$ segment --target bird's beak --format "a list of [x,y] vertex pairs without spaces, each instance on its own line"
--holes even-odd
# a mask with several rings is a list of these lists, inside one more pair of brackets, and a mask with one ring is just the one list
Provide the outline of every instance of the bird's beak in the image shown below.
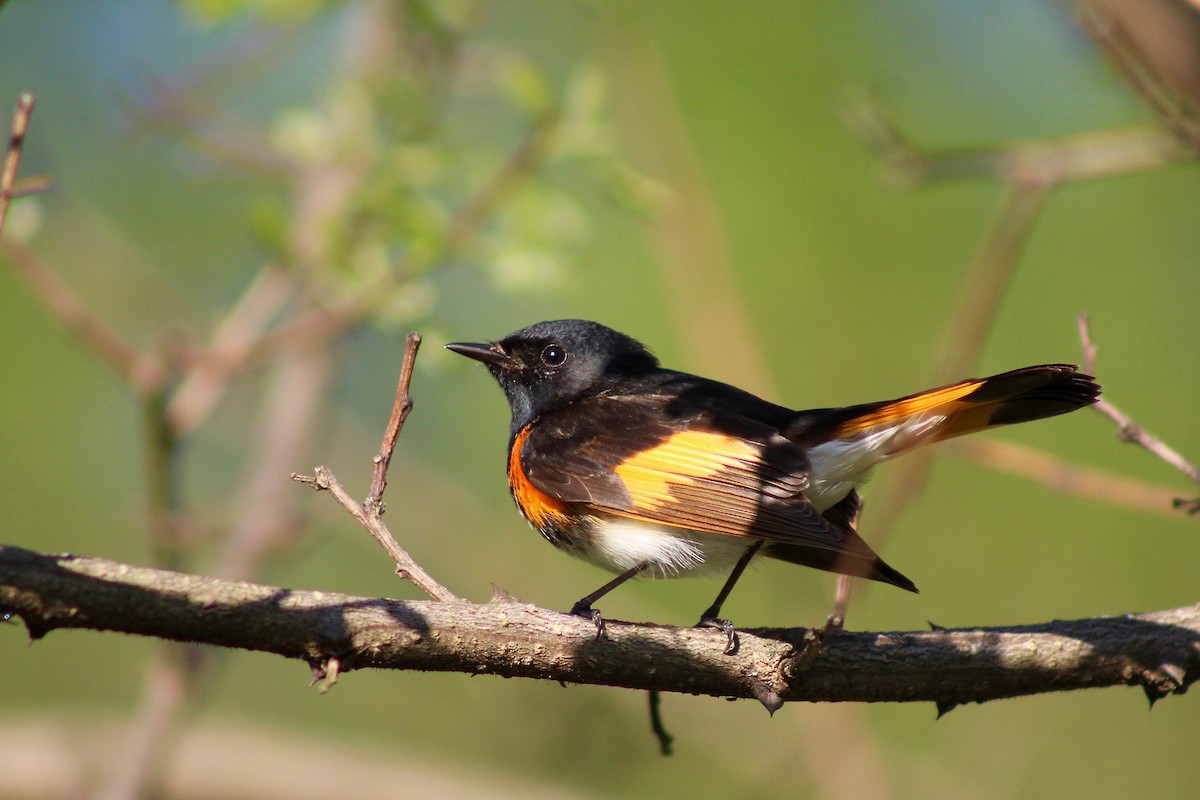
[[512,357],[500,350],[497,344],[481,343],[450,343],[445,345],[446,349],[490,366],[503,366],[511,363]]

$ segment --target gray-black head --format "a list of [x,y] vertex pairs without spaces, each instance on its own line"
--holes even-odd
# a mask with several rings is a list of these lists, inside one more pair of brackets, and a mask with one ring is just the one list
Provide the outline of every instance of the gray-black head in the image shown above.
[[595,322],[570,319],[542,322],[515,332],[497,341],[488,343],[450,343],[445,348],[483,363],[500,384],[511,406],[514,432],[550,409],[576,399],[601,392],[621,379],[654,370],[658,365],[657,359],[641,344],[630,337]]

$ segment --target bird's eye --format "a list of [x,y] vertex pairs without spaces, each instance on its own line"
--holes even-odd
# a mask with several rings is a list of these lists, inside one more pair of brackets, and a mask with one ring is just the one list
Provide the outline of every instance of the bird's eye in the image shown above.
[[567,359],[567,353],[562,347],[556,344],[550,344],[543,349],[541,353],[541,359],[546,366],[555,367],[559,367],[563,365]]

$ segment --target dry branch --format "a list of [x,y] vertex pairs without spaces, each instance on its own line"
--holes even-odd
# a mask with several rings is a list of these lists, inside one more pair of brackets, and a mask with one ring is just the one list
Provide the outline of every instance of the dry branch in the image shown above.
[[87,628],[267,652],[306,661],[321,678],[332,665],[342,672],[365,668],[467,672],[759,700],[772,710],[785,701],[935,702],[943,711],[958,704],[1055,691],[1118,685],[1141,685],[1152,700],[1185,690],[1200,674],[1200,605],[1158,612],[1001,628],[883,633],[834,631],[817,652],[809,629],[750,629],[742,632],[740,650],[733,656],[723,655],[724,635],[712,630],[609,621],[606,637],[597,640],[591,621],[502,598],[481,605],[464,602],[402,601],[298,590],[133,566],[101,559],[39,553],[0,545],[0,614],[20,615],[35,639],[57,628]]
[[24,93],[19,96],[11,127],[9,142],[3,161],[0,165],[0,232],[3,231],[10,199],[14,196],[14,189],[16,181],[16,175],[21,156],[21,150],[35,101],[32,94]]
[[[1143,428],[1131,417],[1104,398],[1093,405],[1096,410],[1108,417],[1118,426],[1118,438],[1139,445],[1195,482],[1200,483],[1200,469],[1173,448]],[[1098,349],[1091,339],[1089,318],[1087,314],[1081,314],[1078,319],[1078,329],[1084,356],[1084,370],[1095,375],[1095,362]],[[1193,515],[1200,510],[1200,498],[1189,499],[1175,498],[1174,507]]]

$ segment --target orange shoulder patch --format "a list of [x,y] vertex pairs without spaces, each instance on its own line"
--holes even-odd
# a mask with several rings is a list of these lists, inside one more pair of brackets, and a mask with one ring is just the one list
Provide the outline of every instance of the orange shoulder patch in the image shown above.
[[520,452],[530,430],[527,426],[515,439],[510,450],[508,473],[510,489],[521,513],[537,528],[542,529],[567,520],[566,506],[563,502],[540,491],[527,477],[520,463]]

